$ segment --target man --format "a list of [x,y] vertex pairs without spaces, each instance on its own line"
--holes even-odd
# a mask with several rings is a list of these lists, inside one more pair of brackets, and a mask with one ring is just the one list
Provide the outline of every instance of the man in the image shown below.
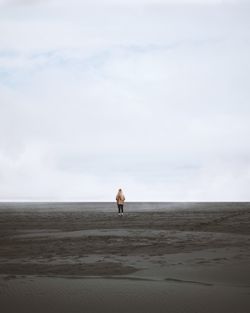
[[125,199],[125,197],[122,191],[122,189],[119,189],[117,194],[116,197],[117,204],[118,208],[118,214],[119,216],[123,216],[123,207]]

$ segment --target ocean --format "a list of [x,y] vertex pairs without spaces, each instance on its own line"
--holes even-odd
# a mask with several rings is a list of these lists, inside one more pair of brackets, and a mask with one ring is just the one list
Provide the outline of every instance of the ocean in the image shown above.
[[[3,211],[40,211],[44,212],[59,211],[65,212],[65,211],[108,212],[117,212],[117,206],[115,202],[0,202],[0,210]],[[125,212],[161,211],[182,210],[184,209],[189,210],[203,210],[238,209],[249,208],[250,202],[126,202],[124,206]]]

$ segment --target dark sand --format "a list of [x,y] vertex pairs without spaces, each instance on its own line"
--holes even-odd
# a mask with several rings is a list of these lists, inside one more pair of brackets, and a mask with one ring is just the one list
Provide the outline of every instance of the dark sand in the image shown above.
[[250,312],[250,203],[206,204],[184,205],[173,204],[173,209],[154,211],[129,212],[122,217],[118,217],[116,213],[95,211],[91,212],[79,209],[60,210],[46,209],[35,210],[30,208],[14,209],[9,206],[0,205],[0,313],[13,313],[66,312],[70,313],[121,312],[140,313],[138,312],[201,313],[206,312],[245,313]]

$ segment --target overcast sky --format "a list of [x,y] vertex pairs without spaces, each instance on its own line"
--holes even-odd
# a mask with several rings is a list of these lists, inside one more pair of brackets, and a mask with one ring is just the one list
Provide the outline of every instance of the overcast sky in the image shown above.
[[250,2],[237,0],[77,0],[0,0],[0,200],[42,200],[113,201],[118,187],[123,188],[128,201],[250,201]]

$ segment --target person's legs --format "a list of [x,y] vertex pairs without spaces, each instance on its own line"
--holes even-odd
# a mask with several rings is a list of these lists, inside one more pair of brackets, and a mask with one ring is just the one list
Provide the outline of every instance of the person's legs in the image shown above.
[[118,213],[119,215],[123,215],[123,204],[118,204]]

